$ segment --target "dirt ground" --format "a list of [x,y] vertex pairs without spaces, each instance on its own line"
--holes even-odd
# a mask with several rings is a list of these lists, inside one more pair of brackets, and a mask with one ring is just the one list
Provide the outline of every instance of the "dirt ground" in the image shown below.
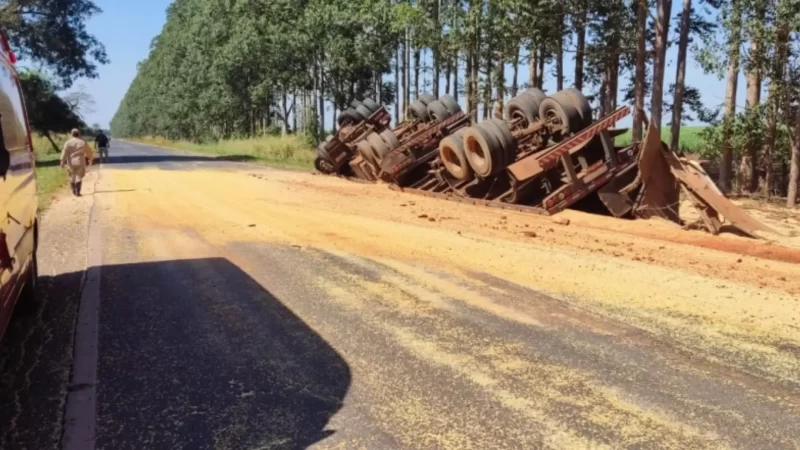
[[[581,308],[633,325],[674,342],[687,351],[763,376],[798,383],[800,371],[800,241],[798,216],[775,208],[746,204],[749,212],[785,234],[769,242],[729,235],[714,236],[698,231],[685,231],[673,224],[658,220],[626,221],[568,210],[557,217],[570,220],[568,225],[559,224],[551,218],[461,204],[390,191],[386,186],[360,184],[322,175],[278,170],[251,171],[249,178],[235,172],[135,170],[118,172],[114,182],[122,189],[140,179],[163,179],[168,173],[171,186],[204,186],[180,193],[188,198],[207,203],[209,198],[216,199],[205,209],[180,212],[198,223],[223,220],[230,226],[205,231],[206,237],[225,242],[247,238],[305,245],[329,251],[341,251],[378,260],[400,261],[413,268],[415,263],[438,268],[466,278],[478,273],[499,277],[559,298]],[[138,215],[158,214],[148,210],[146,196],[136,200]],[[260,225],[251,224],[255,216]]]

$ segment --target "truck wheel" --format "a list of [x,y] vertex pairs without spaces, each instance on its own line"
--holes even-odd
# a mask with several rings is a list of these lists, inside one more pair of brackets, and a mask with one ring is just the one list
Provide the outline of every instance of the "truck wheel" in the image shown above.
[[354,109],[361,105],[362,103],[362,102],[356,99],[353,99],[350,104],[350,107]]
[[570,99],[573,107],[576,109],[581,117],[582,123],[581,129],[588,127],[592,122],[592,109],[588,100],[581,91],[575,88],[567,88],[562,91],[564,96]]
[[446,119],[452,115],[445,106],[444,104],[437,100],[436,100],[427,104],[427,112],[433,119],[437,121],[441,121]]
[[357,113],[355,109],[349,108],[340,113],[337,118],[337,123],[340,127],[344,125],[348,120],[354,123],[360,122],[360,121],[364,120],[358,112]]
[[464,181],[473,177],[473,170],[467,159],[464,143],[465,130],[461,128],[453,134],[440,141],[439,148],[440,157],[445,168],[454,178],[460,181]]
[[372,149],[372,153],[375,161],[380,161],[390,150],[389,148],[379,135],[373,132],[367,135],[366,140],[370,145]]
[[314,166],[317,171],[324,174],[330,174],[334,173],[333,165],[327,160],[318,155],[314,161]]
[[373,112],[368,108],[362,104],[357,107],[356,106],[356,111],[359,115],[363,116],[364,120],[368,119],[371,115],[372,116]]
[[373,113],[374,113],[380,109],[380,105],[374,100],[370,98],[364,98],[362,102],[362,104],[366,107]]
[[485,122],[491,127],[494,127],[494,131],[497,136],[502,148],[502,152],[497,155],[497,161],[502,161],[502,168],[506,167],[516,159],[517,143],[507,125],[503,120],[494,118]]
[[464,144],[468,162],[478,176],[487,177],[494,174],[494,164],[493,155],[498,154],[502,149],[497,135],[483,125],[486,123],[481,123],[475,126],[465,129]]
[[440,96],[438,100],[444,105],[451,114],[456,114],[462,111],[458,103],[453,96],[447,94]]
[[559,142],[580,127],[580,116],[575,108],[570,104],[565,105],[556,98],[552,97],[548,97],[541,102],[540,106],[539,115],[542,120],[561,126],[566,126],[566,130],[553,133],[552,137],[554,141]]
[[547,96],[544,92],[539,89],[535,88],[528,88],[520,94],[523,95],[530,96],[537,105],[541,103]]
[[421,102],[426,106],[430,103],[436,100],[436,97],[431,94],[427,93],[423,93],[416,98],[416,100]]
[[417,99],[409,105],[407,114],[409,118],[413,120],[416,119],[427,121],[429,117],[427,109],[426,104],[421,101]]
[[519,119],[523,119],[522,127],[526,127],[533,123],[539,115],[539,104],[534,101],[530,96],[520,94],[511,99],[506,106],[505,111],[505,116],[507,120],[512,121]]
[[391,151],[396,149],[396,148],[400,147],[400,143],[395,133],[388,129],[380,133],[380,138],[384,141]]

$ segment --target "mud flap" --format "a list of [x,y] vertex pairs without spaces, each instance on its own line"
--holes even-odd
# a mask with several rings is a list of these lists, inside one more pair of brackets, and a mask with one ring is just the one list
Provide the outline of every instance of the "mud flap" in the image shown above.
[[628,216],[633,211],[634,205],[634,201],[631,197],[625,190],[635,179],[637,173],[635,163],[631,165],[615,176],[606,184],[598,190],[598,196],[601,201],[613,216],[619,218]]

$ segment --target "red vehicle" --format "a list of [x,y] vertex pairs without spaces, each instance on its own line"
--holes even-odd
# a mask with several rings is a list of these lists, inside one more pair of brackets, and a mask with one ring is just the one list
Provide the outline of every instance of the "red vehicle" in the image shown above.
[[0,339],[4,333],[15,306],[20,303],[35,303],[38,272],[36,254],[38,239],[38,199],[33,146],[18,73],[14,67],[16,60],[4,33],[0,32],[0,214],[4,218],[0,223]]

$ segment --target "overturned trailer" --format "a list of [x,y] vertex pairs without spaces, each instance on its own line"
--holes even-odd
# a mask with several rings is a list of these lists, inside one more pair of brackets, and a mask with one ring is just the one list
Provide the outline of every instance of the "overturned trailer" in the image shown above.
[[[576,89],[567,89],[548,96],[536,89],[528,89],[509,101],[505,110],[505,121],[494,117],[469,127],[469,119],[459,110],[455,113],[429,115],[426,120],[413,116],[394,129],[393,134],[402,136],[402,142],[387,151],[373,152],[374,157],[366,162],[368,171],[337,172],[343,175],[369,180],[381,179],[396,190],[462,202],[548,215],[573,207],[620,217],[662,217],[684,225],[678,210],[682,193],[697,207],[701,218],[700,224],[715,234],[722,230],[724,220],[750,236],[773,231],[749,216],[723,196],[702,169],[669,151],[660,139],[657,128],[643,124],[648,127],[645,140],[621,146],[615,145],[615,138],[628,130],[614,128],[616,123],[631,113],[629,106],[622,107],[595,120],[588,100]],[[374,140],[362,136],[361,141],[350,154],[350,168],[366,153]],[[415,102],[418,112],[422,112],[420,105]]]
[[446,95],[437,98],[430,95],[421,95],[409,107],[406,119],[393,128],[389,128],[390,116],[384,107],[369,99],[352,102],[353,108],[344,111],[336,118],[340,129],[318,147],[315,167],[323,173],[336,174],[367,181],[377,181],[381,174],[381,165],[386,156],[401,154],[413,157],[416,162],[414,168],[423,166],[438,154],[438,145],[440,140],[460,128],[468,125],[469,121],[453,97]]

